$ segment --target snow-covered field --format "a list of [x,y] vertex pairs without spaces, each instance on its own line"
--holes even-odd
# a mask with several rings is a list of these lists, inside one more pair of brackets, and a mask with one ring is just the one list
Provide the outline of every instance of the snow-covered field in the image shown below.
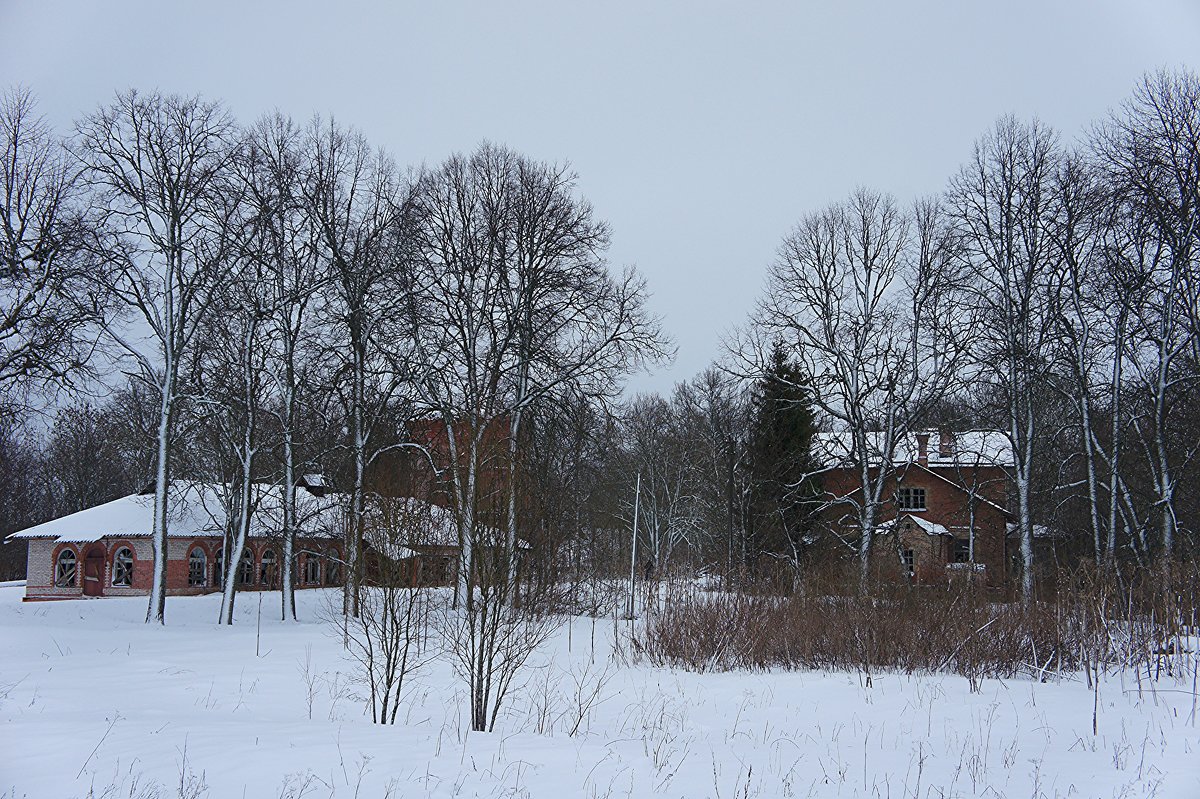
[[[467,733],[460,685],[448,664],[439,662],[418,677],[394,727],[369,724],[336,637],[317,618],[323,592],[300,593],[302,624],[274,621],[276,596],[266,597],[256,655],[257,596],[242,596],[233,629],[215,626],[219,597],[171,598],[166,628],[143,625],[145,599],[21,604],[21,586],[0,584],[0,797],[50,799],[85,797],[608,797],[1200,797],[1200,722],[1192,716],[1192,685],[1160,680],[1155,691],[1127,676],[1110,678],[1099,691],[1098,735],[1092,735],[1092,694],[1080,679],[1043,685],[1027,681],[987,681],[978,695],[960,677],[876,675],[870,689],[854,674],[801,673],[700,675],[613,663],[614,623],[580,618],[561,630],[511,699],[494,734]],[[599,698],[588,710],[577,698],[596,689]]]

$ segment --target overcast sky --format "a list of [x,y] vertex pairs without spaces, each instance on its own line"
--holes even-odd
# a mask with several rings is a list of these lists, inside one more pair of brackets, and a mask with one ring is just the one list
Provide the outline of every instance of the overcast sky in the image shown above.
[[1125,97],[1140,74],[1162,66],[1200,68],[1199,0],[1004,0],[946,0],[942,2],[799,0],[778,3],[622,2],[222,2],[0,0],[0,87],[20,83],[37,93],[43,113],[65,133],[76,117],[128,86],[221,98],[245,122],[275,107],[301,120],[321,111],[355,126],[405,164],[433,163],[489,138],[541,159],[570,161],[579,173],[582,192],[613,227],[612,262],[637,265],[650,282],[653,308],[679,345],[675,364],[632,383],[636,389],[665,391],[715,358],[723,332],[740,323],[752,306],[778,242],[801,215],[843,197],[859,184],[890,192],[903,200],[940,191],[978,136],[1002,113],[1039,117],[1072,138]]

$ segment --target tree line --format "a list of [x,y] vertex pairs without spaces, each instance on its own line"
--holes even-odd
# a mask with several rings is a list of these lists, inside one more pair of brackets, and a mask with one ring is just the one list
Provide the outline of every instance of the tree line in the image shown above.
[[[459,518],[467,562],[479,527],[500,526],[510,555],[519,537],[542,544],[542,566],[550,575],[611,573],[628,560],[634,476],[642,476],[638,535],[646,573],[684,565],[732,574],[774,561],[800,572],[828,556],[855,567],[861,585],[895,472],[886,464],[911,432],[936,427],[1001,430],[1012,445],[1011,493],[1023,596],[1034,591],[1036,531],[1055,531],[1059,556],[1106,565],[1196,554],[1200,351],[1200,79],[1184,70],[1146,75],[1122,104],[1070,142],[1041,122],[1004,117],[980,138],[942,193],[907,204],[867,188],[803,217],[781,243],[761,299],[712,367],[663,396],[620,397],[623,376],[668,357],[671,344],[646,308],[646,287],[635,271],[613,272],[606,263],[609,229],[578,194],[574,173],[489,143],[429,169],[403,169],[353,131],[320,117],[302,126],[278,114],[239,127],[218,103],[128,92],[82,119],[62,142],[37,120],[28,94],[11,94],[5,104],[5,301],[0,378],[11,409],[40,388],[85,389],[105,370],[128,376],[107,400],[60,410],[41,441],[8,422],[2,451],[7,523],[42,518],[154,478],[159,508],[170,476],[200,477],[227,486],[236,511],[255,481],[275,480],[289,497],[302,470],[328,472],[349,496],[350,614],[363,576],[356,552],[378,477],[422,445],[405,435],[411,419],[440,419],[451,450],[443,479]],[[820,434],[836,434],[864,489],[851,499],[860,536],[848,542],[820,526],[822,458],[812,444]],[[94,464],[71,461],[72,441],[96,441]],[[493,497],[496,469],[507,472],[505,495]]]
[[[172,479],[216,482],[227,494],[230,544],[221,619],[231,622],[236,568],[251,528],[254,484],[267,481],[283,485],[283,616],[294,619],[295,489],[302,472],[330,472],[348,497],[346,612],[357,613],[364,573],[361,550],[372,478],[397,451],[430,449],[407,434],[412,419],[440,419],[450,457],[439,465],[438,482],[451,487],[464,553],[460,581],[467,582],[483,504],[506,506],[487,523],[506,527],[504,549],[512,556],[519,521],[515,478],[502,502],[480,472],[498,467],[489,440],[503,426],[508,469],[515,471],[533,419],[560,403],[598,404],[614,399],[622,374],[665,355],[669,346],[646,306],[645,283],[632,268],[616,274],[605,260],[610,231],[579,194],[569,166],[537,161],[489,142],[430,169],[405,169],[355,131],[318,116],[303,126],[278,113],[240,126],[219,102],[130,90],[77,121],[72,135],[60,139],[38,116],[29,92],[8,93],[0,110],[4,147],[4,310],[0,372],[5,407],[5,479],[12,482],[8,528],[152,484],[154,579],[147,621],[165,619],[166,532]],[[42,453],[18,423],[42,396],[76,398],[53,417]],[[100,402],[86,399],[103,380],[116,389]]]

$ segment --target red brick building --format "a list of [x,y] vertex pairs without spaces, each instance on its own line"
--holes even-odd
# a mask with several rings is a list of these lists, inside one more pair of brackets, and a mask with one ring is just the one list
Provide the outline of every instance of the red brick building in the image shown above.
[[[916,584],[943,584],[955,578],[971,579],[993,587],[1004,587],[1008,580],[1007,526],[1012,518],[1006,508],[1012,452],[1006,435],[993,431],[953,432],[942,430],[910,433],[900,441],[889,461],[877,450],[870,461],[872,478],[886,467],[886,481],[872,546],[871,571],[880,580],[908,580]],[[828,467],[822,476],[827,505],[823,515],[825,523],[845,541],[860,538],[857,510],[863,500],[861,471],[837,436],[821,436],[818,448]]]
[[[153,513],[153,495],[133,494],[11,534],[7,541],[28,541],[26,600],[145,595],[151,590],[154,557],[150,533]],[[180,482],[172,485],[168,518],[167,594],[174,595],[202,594],[220,590],[224,576],[226,505],[224,487],[209,484]],[[336,498],[301,488],[297,496],[299,534],[296,540],[296,587],[301,588],[342,584],[340,509]],[[279,587],[282,550],[282,489],[278,486],[256,486],[251,531],[238,572],[239,590],[267,590]]]

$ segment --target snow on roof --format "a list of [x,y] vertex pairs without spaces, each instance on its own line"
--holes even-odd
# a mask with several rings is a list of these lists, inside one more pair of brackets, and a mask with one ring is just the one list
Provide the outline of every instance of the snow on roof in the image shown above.
[[[148,537],[152,528],[154,495],[133,494],[16,532],[8,536],[8,540],[52,538],[59,542],[86,543],[105,537]],[[232,488],[226,485],[177,481],[171,485],[168,503],[168,536],[184,538],[221,535],[225,528],[227,498]],[[334,497],[318,498],[306,493],[297,493],[297,525],[303,535],[318,537],[337,535],[339,531],[338,516],[340,505]],[[251,523],[251,535],[262,536],[277,533],[282,527],[282,487],[273,485],[255,485],[252,498],[255,508]]]
[[[415,556],[414,546],[458,547],[458,526],[452,510],[414,498],[393,498],[370,502],[364,535],[371,546],[398,559]],[[154,495],[133,494],[10,534],[6,540],[53,539],[61,543],[88,543],[104,538],[148,538],[152,528]],[[176,481],[171,486],[168,504],[168,536],[178,538],[221,536],[226,528],[226,510],[234,487],[229,485]],[[296,493],[297,531],[305,537],[340,537],[344,532],[345,494],[328,494],[318,497],[304,490]],[[257,537],[276,535],[283,529],[283,487],[278,485],[258,484],[253,487],[250,535]],[[488,526],[480,531],[481,543],[501,542],[504,533]],[[518,538],[517,547],[529,550],[530,544]]]
[[[917,436],[927,436],[927,460],[929,467],[968,466],[983,465],[1007,467],[1013,465],[1013,451],[1007,435],[999,431],[979,430],[950,433],[949,446],[943,450],[941,432],[937,430],[907,432],[897,440],[891,461],[894,465],[917,462],[920,445]],[[813,448],[816,458],[827,466],[849,465],[853,462],[850,435],[844,432],[833,432],[814,435]],[[867,433],[867,445],[871,464],[879,464],[884,458],[884,434],[877,432]]]
[[881,525],[879,529],[883,532],[891,531],[896,526],[902,522],[912,522],[929,535],[951,535],[950,530],[945,526],[914,515],[904,514],[896,519]]

